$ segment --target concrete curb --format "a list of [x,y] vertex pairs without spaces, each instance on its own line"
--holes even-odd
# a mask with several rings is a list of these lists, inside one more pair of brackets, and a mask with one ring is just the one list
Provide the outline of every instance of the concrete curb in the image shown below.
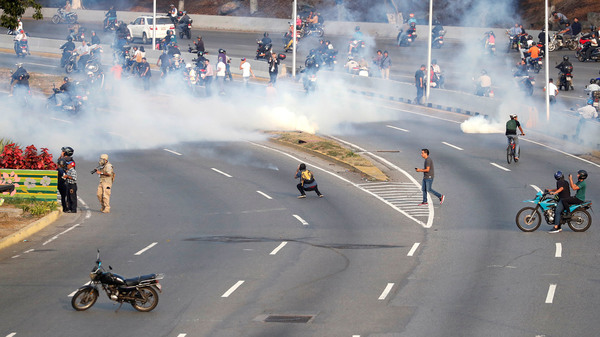
[[62,213],[61,209],[52,212],[38,220],[37,220],[18,231],[4,238],[0,239],[0,250],[22,241],[26,238],[34,234],[47,226],[51,224],[59,218]]

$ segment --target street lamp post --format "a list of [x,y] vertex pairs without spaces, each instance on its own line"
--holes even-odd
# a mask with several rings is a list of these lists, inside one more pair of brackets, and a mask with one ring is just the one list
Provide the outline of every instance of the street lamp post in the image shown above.
[[432,28],[433,6],[433,0],[430,0],[429,5],[429,26],[428,49],[427,67],[426,71],[427,73],[426,90],[426,99],[429,99],[430,92],[431,70],[431,63],[432,41]]
[[297,29],[296,25],[297,7],[297,0],[293,0],[293,9],[292,20],[291,22],[293,26],[292,37],[293,48],[292,61],[292,78],[295,79],[296,75],[296,39]]
[[549,82],[549,53],[548,46],[549,42],[548,35],[549,33],[548,28],[548,18],[549,20],[548,11],[548,0],[545,0],[545,35],[544,39],[545,39],[544,43],[545,55],[545,66],[546,88],[545,98],[546,106],[546,116],[548,121],[550,117],[550,110],[549,95],[550,95],[548,86]]

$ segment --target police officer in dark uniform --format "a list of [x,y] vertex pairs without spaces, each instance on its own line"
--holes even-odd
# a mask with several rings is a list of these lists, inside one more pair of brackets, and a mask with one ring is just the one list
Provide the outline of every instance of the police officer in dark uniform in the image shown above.
[[26,69],[24,68],[22,63],[16,63],[17,68],[16,71],[12,74],[11,79],[10,86],[11,84],[11,90],[10,95],[12,95],[15,88],[18,90],[24,90],[29,91],[29,75]]
[[67,212],[70,208],[69,208],[67,196],[68,196],[67,184],[63,176],[66,174],[66,166],[67,160],[62,157],[57,160],[58,168],[57,166],[58,176],[57,187],[61,197],[61,203],[63,212]]

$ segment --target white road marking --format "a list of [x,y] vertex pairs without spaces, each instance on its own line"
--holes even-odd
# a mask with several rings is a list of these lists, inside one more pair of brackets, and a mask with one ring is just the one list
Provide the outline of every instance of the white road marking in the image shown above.
[[386,127],[398,130],[405,132],[410,132],[409,130],[397,127],[390,125],[386,125]]
[[465,150],[459,147],[446,142],[442,142],[442,144],[446,145],[455,149],[460,150],[458,151],[462,151]]
[[310,224],[304,220],[304,219],[299,216],[295,214],[292,216],[294,217],[299,221],[305,226],[307,226]]
[[556,246],[555,257],[562,257],[562,244],[560,243],[556,243]]
[[420,243],[417,242],[416,244],[415,242],[411,249],[407,255],[408,256],[413,256],[418,247],[419,247]]
[[53,117],[50,117],[50,119],[66,123],[71,124],[73,124],[73,122],[68,120],[65,120]]
[[154,242],[152,243],[145,248],[141,250],[134,254],[135,255],[140,255],[144,253],[146,251],[153,247],[158,243],[156,242]]
[[180,335],[179,333],[177,337],[184,337],[188,335],[185,333],[181,333]]
[[491,162],[490,164],[493,166],[494,166],[502,170],[507,171],[511,171],[511,170],[501,166],[495,163]]
[[553,300],[555,293],[557,285],[555,284],[550,284],[546,298],[545,303],[548,304],[554,303],[553,302]]
[[273,198],[271,197],[265,193],[261,191],[255,191],[258,193],[262,195],[266,198],[270,200]]
[[383,300],[387,297],[394,285],[394,283],[388,283],[386,287],[382,293],[379,297],[378,300]]
[[14,332],[9,334],[5,337],[12,337],[16,335],[18,333]]
[[59,66],[53,65],[44,64],[32,63],[28,62],[25,64],[30,65],[34,65],[46,67],[55,68],[59,68]]
[[245,282],[244,280],[240,280],[234,285],[226,292],[220,297],[226,298],[230,296],[233,292]]
[[45,245],[55,240],[60,236],[70,231],[79,226],[80,226],[79,222],[78,224],[76,224],[62,232],[51,238],[42,244],[43,245]]
[[[383,198],[374,193],[363,188],[359,185],[350,181],[347,179],[335,173],[312,164],[311,166],[315,169],[330,175],[367,193],[393,208],[393,209],[409,218],[425,228],[431,228],[433,222],[434,214],[433,206],[430,202],[428,209],[429,209],[429,215],[426,223],[417,219],[398,207],[387,201]],[[418,183],[416,179],[411,176],[404,170],[385,159],[371,153],[369,155],[385,164],[402,173],[415,185],[420,188],[421,185]],[[248,141],[251,144],[275,152],[299,162],[303,162],[303,160],[283,151],[260,144]],[[363,150],[361,148],[353,144],[344,141],[335,137],[330,137],[332,138],[350,145],[360,150]]]
[[281,250],[288,242],[286,241],[284,241],[269,254],[271,255],[276,255],[279,250]]
[[16,255],[10,258],[16,258],[22,255],[23,254],[26,254],[34,251],[34,249],[30,249],[26,251],[25,251],[21,254],[17,255]]
[[542,190],[538,187],[535,185],[531,185],[533,184],[529,185],[538,192],[542,192]]
[[232,176],[215,168],[211,168],[212,170],[225,176],[231,178]]
[[560,150],[543,144],[527,139],[520,138],[520,140],[522,140],[526,142],[530,142],[537,145],[547,148],[565,155],[568,156],[572,157],[579,160],[591,165],[595,166],[600,168],[600,165],[585,159],[581,158],[577,156]]
[[172,150],[166,148],[164,149],[163,150],[179,156],[182,156],[182,154]]

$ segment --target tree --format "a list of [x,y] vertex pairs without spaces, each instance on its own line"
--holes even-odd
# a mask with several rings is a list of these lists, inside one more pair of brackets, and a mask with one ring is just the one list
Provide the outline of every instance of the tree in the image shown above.
[[3,12],[0,18],[0,26],[11,29],[15,29],[18,25],[18,20],[25,12],[28,7],[33,7],[35,11],[33,18],[36,20],[40,20],[44,18],[41,12],[42,6],[35,1],[37,0],[0,0],[0,8]]

